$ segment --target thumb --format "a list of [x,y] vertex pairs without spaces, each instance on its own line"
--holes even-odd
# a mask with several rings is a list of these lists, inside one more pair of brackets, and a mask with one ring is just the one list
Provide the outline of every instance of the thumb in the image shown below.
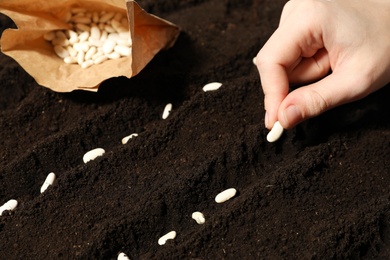
[[368,94],[369,93],[364,93],[364,89],[367,89],[368,82],[362,78],[358,79],[357,74],[352,72],[346,73],[345,71],[342,73],[333,73],[317,82],[297,89],[288,94],[281,104],[278,110],[278,119],[284,129],[288,129],[307,119],[314,117],[334,107],[359,99]]

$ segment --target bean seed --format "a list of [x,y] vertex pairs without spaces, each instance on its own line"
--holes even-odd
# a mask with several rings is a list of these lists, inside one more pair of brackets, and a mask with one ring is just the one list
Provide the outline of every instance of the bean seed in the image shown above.
[[56,36],[54,31],[50,31],[50,32],[45,33],[43,36],[44,39],[48,41],[52,41]]
[[172,231],[163,236],[158,240],[158,244],[160,245],[164,245],[165,244],[167,240],[172,239],[174,239],[176,236],[176,232],[174,231]]
[[103,51],[105,54],[109,54],[109,53],[113,52],[116,45],[116,42],[115,41],[111,39],[107,39],[103,45]]
[[114,47],[114,51],[118,53],[122,56],[129,56],[131,54],[132,50],[130,47],[118,45]]
[[100,17],[99,21],[102,23],[104,23],[111,19],[115,16],[115,13],[113,12],[110,12],[106,13]]
[[94,64],[100,64],[105,61],[108,60],[108,57],[104,55],[101,55],[101,56],[94,59]]
[[218,90],[222,85],[222,83],[216,82],[211,82],[213,83],[209,83],[204,86],[203,89],[204,92],[213,91]]
[[236,195],[236,189],[232,188],[230,188],[220,193],[215,197],[215,201],[218,203],[222,203],[230,199]]
[[204,224],[205,222],[205,218],[203,213],[199,212],[195,212],[193,213],[192,214],[192,218],[199,224]]
[[120,54],[116,52],[113,52],[106,55],[109,59],[110,59],[114,60],[120,58]]
[[101,35],[101,33],[100,29],[96,26],[92,26],[91,29],[91,38],[96,39],[100,39]]
[[44,182],[42,186],[41,185],[40,193],[43,193],[51,184],[52,186],[56,178],[55,174],[52,172],[50,173],[49,173]]
[[83,159],[84,163],[86,163],[92,160],[93,160],[98,157],[103,155],[105,152],[105,150],[101,148],[97,148],[95,149],[94,149],[84,154]]
[[274,125],[271,130],[267,135],[267,141],[270,142],[274,142],[278,140],[281,136],[282,135],[284,130],[279,121],[276,121]]
[[78,63],[76,58],[72,56],[71,56],[64,58],[64,62],[68,64],[73,64]]
[[16,200],[11,199],[0,207],[0,217],[4,211],[12,211],[17,207],[18,203]]
[[126,144],[128,141],[130,139],[134,137],[136,137],[139,135],[136,133],[134,133],[130,135],[123,138],[122,140],[122,144]]
[[83,65],[82,64],[85,60],[85,54],[81,49],[78,53],[77,58],[77,62],[79,65]]
[[63,47],[60,45],[55,45],[54,48],[55,53],[60,57],[63,59],[69,56],[70,56],[69,52]]
[[92,47],[86,52],[85,56],[85,60],[91,60],[94,54],[96,54],[97,50],[97,48],[93,46],[94,47]]
[[165,106],[162,116],[162,119],[166,119],[169,115],[172,109],[172,105],[173,104],[169,103]]
[[80,42],[84,42],[89,38],[90,34],[88,31],[85,31],[78,36]]
[[92,60],[87,60],[85,61],[81,64],[82,69],[83,68],[84,69],[88,68],[94,64],[94,61]]
[[117,260],[129,260],[129,258],[126,254],[122,252],[122,253],[119,254],[117,258]]

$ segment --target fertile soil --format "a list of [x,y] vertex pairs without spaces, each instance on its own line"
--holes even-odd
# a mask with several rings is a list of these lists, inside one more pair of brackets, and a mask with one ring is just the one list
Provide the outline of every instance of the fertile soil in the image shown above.
[[[56,93],[37,84],[15,61],[4,55],[0,55],[0,205],[11,199],[20,202],[14,212],[5,211],[0,218],[0,259],[116,259],[119,252],[125,253],[132,259],[390,259],[390,88],[386,87],[362,100],[336,108],[287,131],[277,143],[267,143],[264,122],[263,98],[258,73],[251,60],[277,26],[284,0],[170,0],[164,1],[144,0],[139,3],[149,12],[173,22],[183,29],[174,48],[159,53],[141,73],[132,79],[116,78],[105,81],[97,93],[77,91],[70,93]],[[237,196],[219,205],[213,200],[219,192],[232,187],[237,189]],[[84,165],[82,158],[87,151],[100,147],[107,153]],[[50,171],[57,175],[56,182],[40,195],[40,188]],[[218,91],[204,93],[202,86],[215,80],[224,84]],[[173,230],[177,232],[177,237],[160,247],[157,239]],[[190,216],[195,211],[204,212],[206,223],[200,226]],[[160,117],[166,103],[173,103],[173,111],[165,121]],[[14,25],[6,16],[0,16],[1,31]],[[123,146],[120,139],[132,133],[140,134]]]

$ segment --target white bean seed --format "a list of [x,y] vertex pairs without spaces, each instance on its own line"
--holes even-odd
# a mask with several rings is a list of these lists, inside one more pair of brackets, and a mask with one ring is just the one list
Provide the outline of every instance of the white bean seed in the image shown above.
[[65,58],[64,57],[64,62],[67,64],[74,64],[78,63],[77,60],[77,58],[72,56],[70,56]]
[[94,64],[100,64],[105,61],[108,60],[108,57],[104,55],[102,55],[94,59]]
[[209,83],[204,86],[203,89],[204,92],[213,91],[218,90],[222,85],[222,83],[216,82],[211,82],[213,83]]
[[117,260],[129,260],[129,257],[124,253],[122,252],[118,255]]
[[52,172],[50,173],[49,173],[44,182],[42,186],[41,185],[40,193],[43,193],[51,184],[52,186],[56,178],[55,174]]
[[91,23],[91,19],[87,17],[84,17],[80,16],[78,17],[74,17],[70,20],[75,23],[85,24],[89,24]]
[[50,31],[50,32],[45,33],[43,36],[44,39],[48,41],[52,41],[56,36],[54,31]]
[[164,245],[165,244],[167,240],[172,239],[174,239],[176,236],[176,232],[174,231],[172,231],[163,236],[158,240],[158,244],[160,245]]
[[109,25],[105,25],[104,27],[104,31],[105,30],[109,33],[115,33],[116,31],[113,27]]
[[114,60],[119,58],[122,56],[120,54],[116,52],[112,52],[112,53],[106,55],[108,58]]
[[95,149],[94,149],[84,154],[83,159],[84,163],[86,163],[92,160],[93,160],[98,157],[103,155],[105,152],[105,150],[101,148],[97,148]]
[[81,64],[81,67],[84,69],[91,67],[94,63],[94,61],[92,60],[87,60],[85,61]]
[[236,190],[235,188],[232,188],[225,190],[217,195],[215,198],[215,201],[218,203],[222,203],[230,199],[235,196],[237,191]]
[[123,138],[122,140],[122,144],[126,144],[128,141],[130,139],[134,137],[136,137],[139,135],[136,133],[134,133],[130,135]]
[[3,212],[7,210],[8,211],[12,211],[17,207],[18,203],[16,200],[11,199],[0,207],[0,216],[1,216]]
[[90,33],[87,31],[85,31],[81,33],[78,37],[80,42],[84,42],[87,41],[88,37],[89,39]]
[[118,53],[122,56],[129,56],[131,54],[132,50],[130,47],[119,45],[118,45],[114,47],[114,51]]
[[113,12],[109,12],[104,14],[100,17],[99,21],[102,23],[108,22],[107,21],[112,19],[115,15],[115,13]]
[[68,39],[64,38],[55,38],[52,40],[52,44],[55,45],[57,45],[64,46],[64,47],[69,45],[70,44]]
[[203,213],[199,212],[195,212],[193,213],[192,214],[192,218],[199,224],[204,224],[205,222],[205,218]]
[[97,48],[94,46],[90,47],[90,49],[86,52],[85,56],[85,60],[91,60],[93,56],[93,55],[97,53]]
[[96,26],[92,26],[91,29],[91,38],[99,40],[97,39],[100,39],[101,35],[101,33],[100,29]]
[[166,119],[169,115],[172,109],[172,105],[173,104],[169,103],[165,106],[162,116],[162,119]]
[[274,125],[271,130],[267,135],[267,141],[270,142],[274,142],[278,140],[281,136],[282,135],[284,130],[279,121],[276,121]]
[[77,52],[73,47],[69,46],[66,47],[66,48],[69,53],[71,57],[76,57],[77,56]]
[[54,48],[55,53],[61,58],[63,59],[71,55],[69,53],[63,46],[59,45],[55,45]]
[[90,27],[88,25],[80,23],[76,23],[78,24],[75,24],[75,28],[79,29],[81,31],[89,31],[90,29]]
[[104,43],[102,49],[103,47],[103,52],[106,54],[108,54],[114,51],[115,45],[116,47],[116,43],[115,41],[111,39],[107,39]]
[[84,50],[83,52],[82,50],[78,52],[77,57],[77,63],[80,65],[82,65],[85,60],[85,55]]

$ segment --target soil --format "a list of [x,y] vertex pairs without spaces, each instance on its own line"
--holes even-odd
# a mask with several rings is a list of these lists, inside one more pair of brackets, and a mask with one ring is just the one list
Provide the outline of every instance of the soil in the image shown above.
[[[105,81],[97,93],[77,91],[70,93],[56,93],[37,84],[15,61],[4,55],[0,54],[0,205],[14,198],[20,203],[14,212],[5,211],[0,218],[0,254],[2,259],[116,259],[120,251],[134,259],[390,259],[390,249],[390,88],[386,87],[362,100],[336,108],[287,131],[277,143],[267,143],[265,136],[263,98],[258,73],[251,61],[277,26],[284,1],[266,0],[170,0],[164,1],[144,0],[139,3],[149,12],[173,22],[183,29],[174,48],[159,53],[141,73],[132,79],[115,78]],[[237,196],[219,205],[213,200],[219,192],[232,187],[237,189]],[[84,165],[82,158],[87,151],[99,147],[107,150],[103,156]],[[50,171],[57,175],[56,182],[40,195],[40,188]],[[202,85],[214,81],[223,82],[219,91],[203,93]],[[161,247],[157,242],[160,237],[173,230],[177,232],[177,237]],[[190,216],[195,211],[204,212],[206,223],[200,226]],[[166,103],[173,103],[173,111],[166,120],[160,118]],[[1,31],[13,25],[7,17],[0,16]],[[123,146],[120,139],[132,133],[140,134]]]

